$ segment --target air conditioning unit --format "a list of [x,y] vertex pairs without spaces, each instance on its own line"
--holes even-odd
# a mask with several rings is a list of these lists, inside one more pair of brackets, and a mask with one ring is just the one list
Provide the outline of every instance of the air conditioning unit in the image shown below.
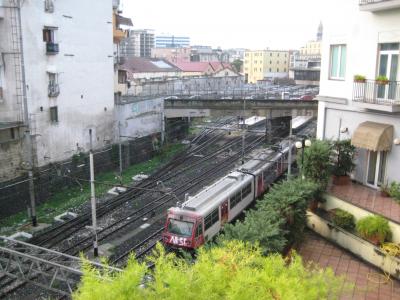
[[45,0],[45,12],[52,13],[54,12],[54,4],[53,0]]

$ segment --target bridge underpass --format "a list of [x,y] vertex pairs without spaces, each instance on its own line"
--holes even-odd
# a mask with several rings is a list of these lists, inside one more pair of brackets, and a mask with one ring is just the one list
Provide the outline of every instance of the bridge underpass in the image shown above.
[[164,101],[164,113],[166,118],[184,118],[207,117],[238,116],[250,117],[251,116],[263,116],[269,119],[286,116],[309,116],[316,117],[318,110],[318,101],[314,100],[270,100],[236,99],[168,99]]

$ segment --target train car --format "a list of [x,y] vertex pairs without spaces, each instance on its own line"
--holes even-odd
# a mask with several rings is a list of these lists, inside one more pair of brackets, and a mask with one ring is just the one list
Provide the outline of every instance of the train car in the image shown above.
[[[288,142],[282,142],[275,150],[269,149],[260,150],[252,153],[252,158],[237,170],[220,179],[210,186],[205,188],[196,195],[191,197],[180,206],[170,208],[167,214],[167,218],[163,234],[163,242],[168,245],[174,248],[178,248],[193,249],[197,248],[212,238],[223,228],[224,224],[231,221],[235,218],[258,197],[262,195],[277,178],[280,177],[287,168],[289,153]],[[293,145],[291,151],[296,151]]]

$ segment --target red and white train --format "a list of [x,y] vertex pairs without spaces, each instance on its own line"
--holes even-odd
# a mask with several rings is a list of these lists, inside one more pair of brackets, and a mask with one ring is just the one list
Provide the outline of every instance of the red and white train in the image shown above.
[[[277,151],[266,149],[255,151],[251,154],[252,159],[247,162],[238,170],[232,172],[201,191],[196,195],[190,198],[179,207],[173,207],[168,210],[167,218],[163,234],[163,242],[168,245],[177,248],[193,249],[197,248],[215,236],[221,230],[225,223],[229,222],[236,217],[258,197],[262,195],[271,184],[287,170],[289,154],[289,146],[288,141],[284,141],[278,145],[281,150]],[[292,161],[294,161],[296,148],[291,145],[292,157]]]

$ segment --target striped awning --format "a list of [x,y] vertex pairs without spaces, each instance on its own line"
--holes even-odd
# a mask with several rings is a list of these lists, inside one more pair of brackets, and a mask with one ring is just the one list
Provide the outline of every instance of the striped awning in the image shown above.
[[394,133],[393,125],[367,121],[360,124],[355,131],[353,135],[351,140],[351,144],[356,147],[366,149],[372,151],[389,151],[393,143],[393,131]]

